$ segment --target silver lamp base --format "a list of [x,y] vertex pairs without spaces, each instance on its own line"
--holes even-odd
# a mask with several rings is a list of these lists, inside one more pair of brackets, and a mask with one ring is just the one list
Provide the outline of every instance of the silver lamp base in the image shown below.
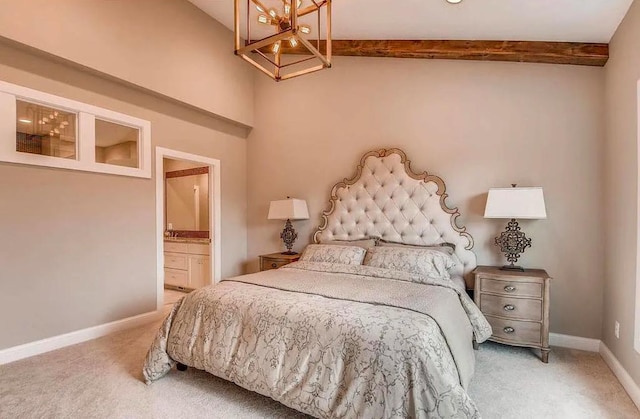
[[505,254],[507,261],[511,263],[500,268],[501,270],[510,271],[518,271],[523,272],[525,269],[515,264],[519,258],[521,253],[523,253],[527,247],[531,247],[531,239],[526,237],[526,235],[521,230],[516,219],[511,219],[507,225],[505,231],[501,233],[501,235],[495,238],[495,244],[500,247],[501,251]]
[[285,227],[282,232],[280,236],[285,244],[287,251],[281,253],[284,255],[294,255],[298,253],[293,251],[292,252],[293,245],[297,237],[297,233],[293,227],[291,221],[287,218],[285,225]]

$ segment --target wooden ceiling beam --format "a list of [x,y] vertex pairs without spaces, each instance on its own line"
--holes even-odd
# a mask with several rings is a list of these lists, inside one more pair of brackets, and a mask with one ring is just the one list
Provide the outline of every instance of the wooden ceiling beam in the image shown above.
[[[332,50],[334,56],[384,57],[397,58],[472,60],[541,63],[579,65],[590,66],[605,66],[609,56],[609,44],[594,43],[552,42],[530,41],[476,41],[454,40],[332,40]],[[289,54],[302,54],[306,52],[300,47],[295,48],[285,47],[282,53]],[[321,40],[320,51],[325,51],[325,42]],[[315,46],[318,42],[312,42]]]

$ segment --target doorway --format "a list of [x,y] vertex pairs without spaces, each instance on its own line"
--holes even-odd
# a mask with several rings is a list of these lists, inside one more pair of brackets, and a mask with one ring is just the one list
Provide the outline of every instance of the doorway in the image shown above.
[[216,283],[221,279],[220,218],[220,164],[219,160],[160,147],[156,147],[156,197],[157,261],[157,309],[161,310],[165,302],[165,287],[176,290],[189,290]]

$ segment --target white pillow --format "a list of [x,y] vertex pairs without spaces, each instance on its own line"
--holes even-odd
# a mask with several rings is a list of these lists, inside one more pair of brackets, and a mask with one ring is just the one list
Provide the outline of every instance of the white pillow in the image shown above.
[[452,268],[455,264],[452,258],[444,252],[432,249],[388,246],[378,246],[368,250],[367,254],[364,261],[364,265],[380,268],[402,271],[433,279],[450,279],[450,275],[448,269]]
[[310,244],[305,249],[299,261],[320,262],[354,265],[361,265],[366,255],[366,249],[358,246],[350,246],[319,244]]

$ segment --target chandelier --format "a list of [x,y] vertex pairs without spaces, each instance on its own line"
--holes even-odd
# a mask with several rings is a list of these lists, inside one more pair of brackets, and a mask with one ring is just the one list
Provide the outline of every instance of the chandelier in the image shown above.
[[18,124],[18,129],[28,135],[43,136],[66,138],[66,137],[73,138],[75,129],[73,125],[75,122],[75,115],[71,113],[57,110],[41,105],[18,100],[17,104]]
[[49,136],[60,136],[66,129],[69,124],[67,116],[59,113],[58,111],[52,111],[47,115],[41,116],[38,121],[38,125],[41,125],[41,130],[48,131]]
[[[242,0],[234,0],[235,12],[235,54],[247,61],[277,82],[331,67],[331,0],[246,0],[246,10],[241,11]],[[243,42],[241,23],[247,26]],[[321,39],[324,25],[325,39]]]

